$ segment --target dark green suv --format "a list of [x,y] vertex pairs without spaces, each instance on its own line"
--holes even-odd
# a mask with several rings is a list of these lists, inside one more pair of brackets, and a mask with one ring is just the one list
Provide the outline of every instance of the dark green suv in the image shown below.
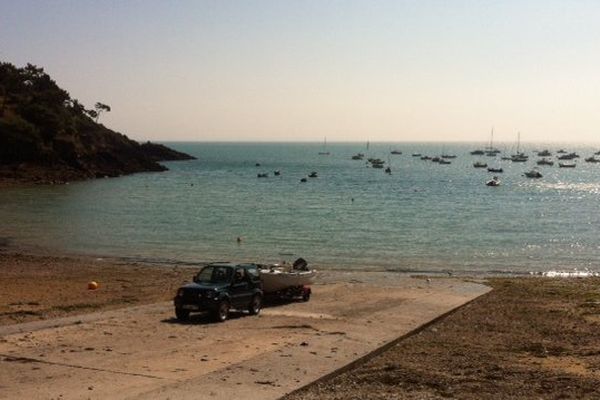
[[193,283],[187,284],[178,289],[174,302],[176,317],[180,320],[187,320],[191,312],[209,312],[215,320],[220,322],[225,321],[228,317],[230,309],[247,310],[252,315],[257,315],[261,310],[263,295],[262,287],[257,264],[213,263],[204,267],[194,276]]

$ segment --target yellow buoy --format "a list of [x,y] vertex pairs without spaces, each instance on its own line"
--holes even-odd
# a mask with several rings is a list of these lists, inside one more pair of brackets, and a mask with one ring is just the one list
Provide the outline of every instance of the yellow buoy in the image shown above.
[[97,282],[93,281],[90,281],[88,284],[88,290],[94,290],[98,289],[99,286]]

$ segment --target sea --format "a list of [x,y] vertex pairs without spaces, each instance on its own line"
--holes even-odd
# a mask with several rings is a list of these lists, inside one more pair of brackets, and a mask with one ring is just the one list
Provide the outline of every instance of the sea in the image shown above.
[[[531,143],[520,146],[531,158],[524,164],[500,159],[515,150],[508,145],[498,144],[503,153],[495,157],[473,156],[469,152],[485,145],[477,143],[327,143],[164,143],[198,158],[191,161],[164,162],[169,172],[139,174],[58,185],[43,185],[0,189],[0,238],[7,244],[65,253],[115,257],[143,263],[200,265],[212,261],[282,262],[304,257],[315,269],[382,270],[413,273],[472,274],[535,274],[562,271],[599,273],[600,269],[600,164],[584,162],[600,145]],[[560,148],[580,154],[576,168],[559,168],[556,151]],[[536,166],[534,150],[550,149],[555,166]],[[447,166],[412,156],[417,154],[433,156],[456,155]],[[391,175],[369,166],[366,158],[381,158],[391,169]],[[472,166],[476,160],[504,170],[494,174]],[[525,178],[524,173],[535,167],[544,175],[539,179]],[[485,184],[495,174],[502,184],[493,188]],[[353,154],[365,153],[365,160],[351,160]],[[314,170],[316,178],[307,178]],[[390,154],[396,149],[403,154]]]

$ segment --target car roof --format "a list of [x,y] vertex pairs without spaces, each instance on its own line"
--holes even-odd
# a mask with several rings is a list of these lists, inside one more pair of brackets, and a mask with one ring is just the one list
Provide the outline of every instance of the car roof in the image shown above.
[[240,268],[244,268],[257,267],[257,265],[252,263],[244,263],[224,262],[213,262],[215,263],[210,263],[205,266],[218,266],[223,267]]

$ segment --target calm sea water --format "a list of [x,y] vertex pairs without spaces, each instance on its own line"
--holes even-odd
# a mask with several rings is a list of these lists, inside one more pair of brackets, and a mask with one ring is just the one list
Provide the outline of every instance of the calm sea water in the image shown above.
[[[329,155],[319,155],[323,144],[168,143],[173,147],[199,157],[196,161],[166,163],[170,172],[150,173],[62,185],[4,189],[0,191],[0,236],[22,245],[37,245],[69,252],[137,258],[148,261],[183,262],[226,260],[281,261],[302,256],[320,268],[383,268],[405,271],[529,272],[556,269],[600,269],[600,164],[585,163],[583,159],[598,149],[581,145],[563,146],[582,155],[574,169],[539,167],[544,177],[538,180],[525,178],[522,173],[534,166],[536,158],[530,150],[547,148],[556,152],[558,145],[529,144],[529,163],[513,163],[496,158],[471,156],[467,153],[482,144],[371,143],[367,152],[365,144],[328,144]],[[501,187],[491,188],[484,183],[492,174],[472,166],[477,159],[504,168]],[[357,151],[391,162],[392,176],[379,169],[367,168],[364,161],[350,160]],[[410,156],[414,153],[437,155],[443,152],[457,155],[450,165],[441,165]],[[318,172],[318,178],[299,181],[312,171]],[[403,150],[403,155],[389,155],[391,149]],[[257,179],[257,173],[269,172],[269,178]],[[273,170],[281,170],[281,176],[273,176]]]

